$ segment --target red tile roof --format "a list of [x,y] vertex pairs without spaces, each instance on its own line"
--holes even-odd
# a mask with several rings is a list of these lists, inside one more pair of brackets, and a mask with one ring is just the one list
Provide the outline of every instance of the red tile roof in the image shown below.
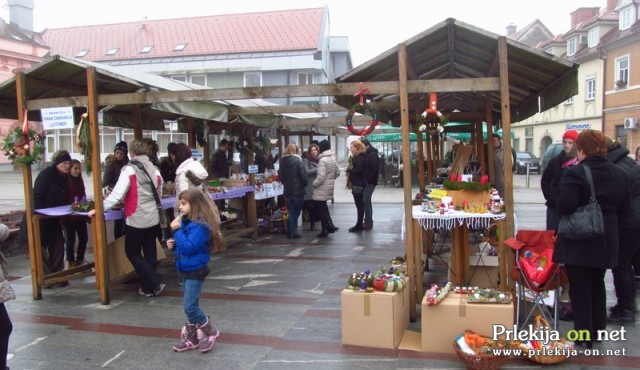
[[[317,49],[321,43],[320,39],[323,23],[324,8],[305,9],[252,13],[221,15],[174,19],[101,25],[97,25],[45,30],[42,36],[46,44],[50,46],[52,54],[76,57],[81,50],[89,50],[84,59],[92,61],[97,61],[203,55],[302,50]],[[181,51],[173,51],[176,46],[184,43],[188,45]],[[111,48],[120,48],[114,55],[105,55]],[[139,52],[147,46],[154,46],[148,53]]]

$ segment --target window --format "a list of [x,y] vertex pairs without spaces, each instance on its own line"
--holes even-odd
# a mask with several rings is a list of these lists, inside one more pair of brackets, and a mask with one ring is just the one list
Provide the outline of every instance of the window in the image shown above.
[[619,29],[622,30],[628,29],[633,23],[634,19],[633,14],[634,9],[630,6],[627,7],[619,10]]
[[174,51],[182,51],[186,48],[187,44],[188,43],[179,43],[181,44],[177,44],[173,50]]
[[534,127],[525,127],[525,136],[528,137],[532,137],[534,134]]
[[588,47],[591,48],[599,44],[599,31],[598,27],[594,27],[588,31]]
[[194,75],[190,76],[191,83],[203,86],[207,86],[207,76],[204,74],[197,74],[199,75]]
[[513,148],[516,152],[519,151],[520,143],[520,139],[518,138],[514,138],[513,143]]
[[313,84],[313,74],[309,73],[298,73],[298,85],[309,85]]
[[260,72],[246,72],[248,73],[244,73],[244,87],[257,87],[261,86],[261,77],[262,77]]
[[587,79],[585,84],[586,88],[585,95],[585,100],[589,101],[591,100],[595,100],[596,88],[596,81],[595,77],[591,77]]
[[567,43],[567,56],[571,56],[575,54],[577,50],[577,48],[578,36],[573,36],[575,37],[570,38]]
[[78,58],[80,58],[86,56],[88,54],[89,50],[81,50],[81,51],[77,53],[75,57]]
[[623,56],[615,60],[615,82],[617,87],[622,87],[628,85],[629,81],[629,56]]
[[140,50],[140,53],[146,53],[150,52],[153,47],[153,45],[150,45],[146,46]]
[[115,55],[116,53],[119,49],[119,48],[115,47],[117,48],[113,48],[109,50],[106,54],[107,55]]
[[525,141],[525,151],[529,152],[533,152],[533,139],[531,138],[526,138]]
[[627,147],[627,134],[628,130],[624,129],[624,125],[617,125],[615,126],[616,140],[619,142],[624,146]]

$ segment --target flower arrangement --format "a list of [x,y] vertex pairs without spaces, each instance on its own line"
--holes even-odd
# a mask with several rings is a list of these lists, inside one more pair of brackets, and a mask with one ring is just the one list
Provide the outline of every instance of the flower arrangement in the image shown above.
[[488,191],[493,187],[489,182],[484,183],[475,181],[465,182],[460,182],[449,180],[445,180],[443,184],[444,188],[450,190],[458,190],[481,191]]
[[[33,129],[29,129],[25,127],[17,127],[11,131],[5,136],[3,148],[4,153],[13,164],[17,164],[29,166],[43,157],[45,147],[44,140],[46,136],[44,133],[39,133]],[[31,141],[34,144],[31,146]]]
[[86,197],[82,197],[82,199],[78,200],[78,197],[75,197],[73,202],[71,206],[71,210],[77,212],[87,212],[95,208],[95,201],[91,200],[87,200]]
[[436,284],[432,284],[431,288],[427,291],[426,296],[426,302],[428,306],[432,306],[437,305],[447,296],[453,287],[452,282],[448,282],[441,288]]

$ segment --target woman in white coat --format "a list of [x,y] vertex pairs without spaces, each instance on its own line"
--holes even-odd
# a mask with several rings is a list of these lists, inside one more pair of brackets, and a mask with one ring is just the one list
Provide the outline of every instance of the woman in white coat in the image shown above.
[[335,180],[340,174],[340,170],[336,159],[332,150],[331,150],[329,141],[324,140],[319,143],[320,152],[316,178],[313,182],[313,193],[312,197],[314,201],[314,207],[320,219],[322,228],[321,233],[316,237],[327,237],[330,230],[330,215],[327,205],[327,201],[333,198],[335,184]]

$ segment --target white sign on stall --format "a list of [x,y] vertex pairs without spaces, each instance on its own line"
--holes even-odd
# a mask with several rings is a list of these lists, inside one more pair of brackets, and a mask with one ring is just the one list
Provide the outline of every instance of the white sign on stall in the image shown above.
[[248,165],[248,173],[252,174],[258,173],[258,165]]
[[41,109],[41,114],[42,118],[43,128],[45,130],[74,129],[74,118],[73,111],[72,107],[60,107],[58,108],[49,108]]
[[199,160],[203,158],[203,153],[201,150],[197,149],[191,149],[192,157],[193,158],[197,160]]

